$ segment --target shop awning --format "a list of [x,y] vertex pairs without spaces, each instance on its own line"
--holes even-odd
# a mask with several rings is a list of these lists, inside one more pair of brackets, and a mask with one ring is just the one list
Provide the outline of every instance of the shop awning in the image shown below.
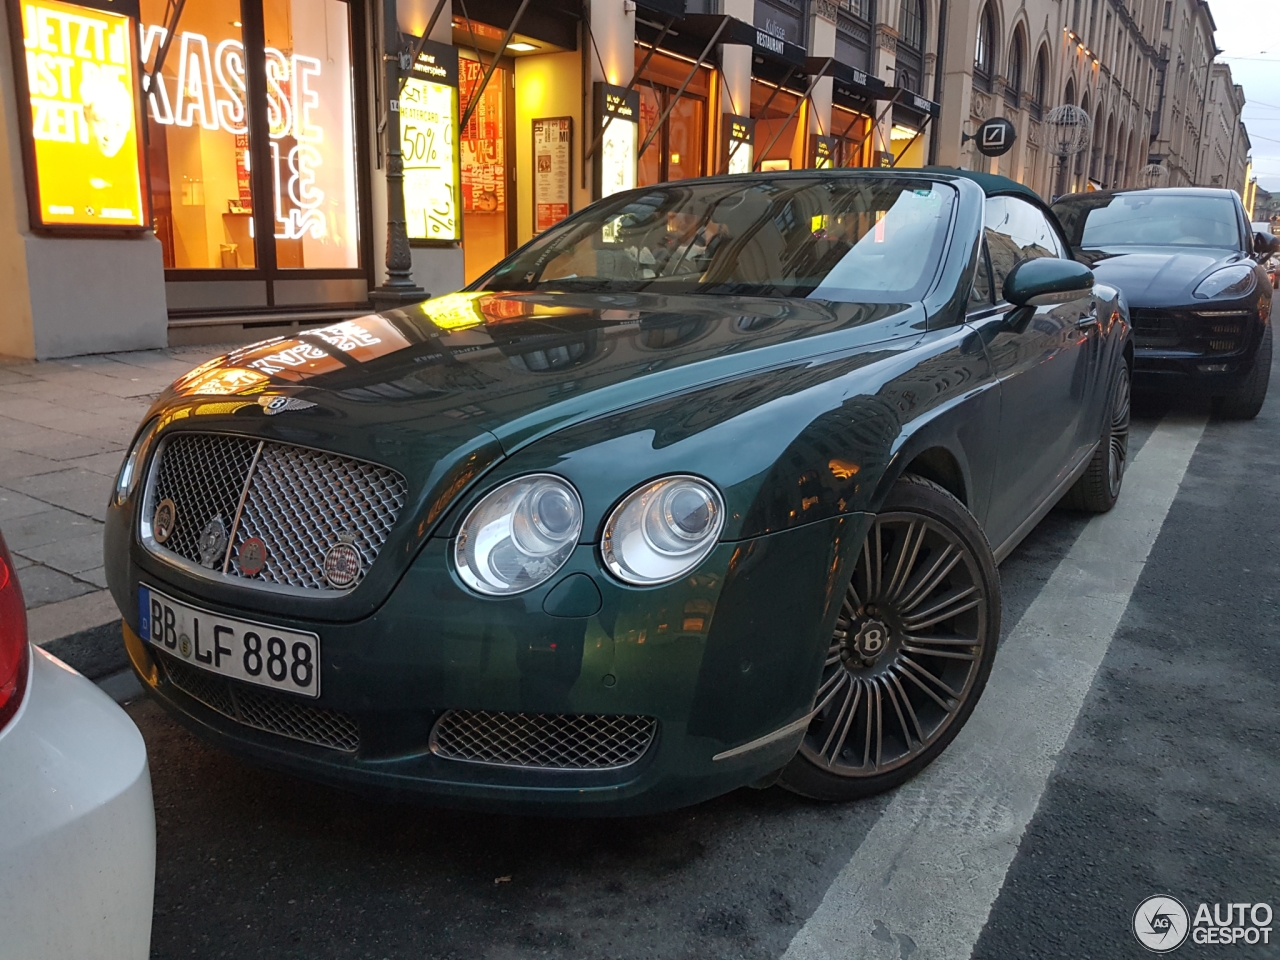
[[804,72],[807,56],[805,48],[774,36],[752,24],[731,16],[715,14],[688,14],[676,26],[681,36],[706,40],[711,37],[724,21],[728,21],[720,37],[720,42],[753,47],[755,63],[772,64]]
[[941,105],[918,94],[900,87],[885,87],[879,99],[883,101],[893,101],[893,121],[920,126],[930,119],[935,119],[940,116]]
[[[870,108],[873,102],[885,97],[886,85],[884,81],[857,68],[840,62],[835,62],[825,71],[834,81],[832,91],[833,103],[865,113]],[[821,70],[823,66],[827,62],[826,58],[808,58],[807,69],[811,74]]]

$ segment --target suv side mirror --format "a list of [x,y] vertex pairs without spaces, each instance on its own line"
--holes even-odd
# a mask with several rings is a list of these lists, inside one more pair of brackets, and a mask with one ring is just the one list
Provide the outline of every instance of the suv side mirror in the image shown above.
[[1072,260],[1052,258],[1040,258],[1021,261],[1010,271],[1004,282],[1002,293],[1004,299],[1015,306],[1038,306],[1060,304],[1085,297],[1093,291],[1094,274],[1087,266]]
[[1253,238],[1254,253],[1260,260],[1280,252],[1280,237],[1268,233],[1256,232]]

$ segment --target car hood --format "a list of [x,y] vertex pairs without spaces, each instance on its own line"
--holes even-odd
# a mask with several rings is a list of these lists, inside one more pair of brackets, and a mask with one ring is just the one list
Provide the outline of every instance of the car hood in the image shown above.
[[1246,259],[1242,252],[1216,248],[1186,247],[1126,247],[1083,249],[1078,252],[1078,258],[1090,266],[1098,280],[1120,289],[1131,307],[1173,307],[1191,302],[1192,291],[1215,268]]
[[152,408],[167,429],[222,429],[319,448],[391,466],[409,482],[409,509],[419,512],[418,537],[428,534],[449,503],[496,461],[564,426],[697,387],[879,342],[918,337],[925,329],[922,305],[837,303],[794,299],[633,294],[459,293],[242,348],[204,364],[173,383]]

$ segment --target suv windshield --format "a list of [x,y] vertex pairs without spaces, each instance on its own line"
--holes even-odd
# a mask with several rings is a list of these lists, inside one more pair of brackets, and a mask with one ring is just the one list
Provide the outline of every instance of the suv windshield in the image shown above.
[[1229,197],[1223,197],[1137,192],[1110,196],[1092,197],[1086,194],[1060,200],[1053,207],[1073,247],[1091,249],[1119,246],[1205,246],[1238,249],[1241,244],[1235,206]]
[[495,291],[582,290],[597,292],[709,293],[754,296],[809,297],[838,301],[887,302],[920,299],[935,275],[957,195],[952,185],[927,180],[873,176],[813,176],[776,179],[739,178],[666,184],[624,194],[596,203],[534,240],[479,280],[472,289]]

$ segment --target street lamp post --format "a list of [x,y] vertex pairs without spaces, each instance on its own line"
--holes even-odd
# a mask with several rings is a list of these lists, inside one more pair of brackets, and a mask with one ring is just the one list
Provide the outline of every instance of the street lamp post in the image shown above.
[[370,291],[370,298],[377,309],[387,309],[428,299],[427,292],[415,284],[412,278],[412,256],[406,228],[406,216],[403,186],[404,171],[401,142],[399,104],[400,74],[410,66],[401,60],[409,55],[403,50],[395,0],[383,0],[382,34],[384,90],[385,170],[387,213],[386,277],[382,284]]

